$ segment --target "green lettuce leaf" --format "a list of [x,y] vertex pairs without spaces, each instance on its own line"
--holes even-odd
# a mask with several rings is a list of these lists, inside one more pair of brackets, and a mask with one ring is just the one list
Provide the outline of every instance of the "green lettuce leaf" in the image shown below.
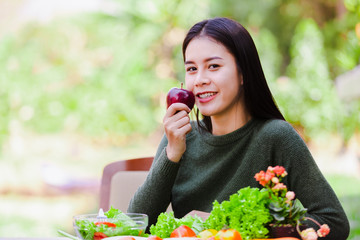
[[174,217],[174,213],[172,211],[167,213],[165,212],[160,214],[158,217],[156,224],[151,225],[150,229],[150,233],[151,235],[155,235],[161,238],[169,238],[171,233],[177,228],[182,225],[185,225],[189,227],[197,234],[201,231],[205,229],[204,226],[204,222],[201,217],[195,216],[187,215],[182,218],[179,219]]
[[264,190],[260,190],[257,188],[246,187],[241,189],[236,193],[230,196],[229,200],[221,203],[214,201],[212,210],[209,217],[205,222],[205,227],[219,230],[227,227],[238,230],[244,240],[259,238],[265,238],[269,232],[266,226],[272,219],[269,211],[267,207],[268,199],[268,193]]

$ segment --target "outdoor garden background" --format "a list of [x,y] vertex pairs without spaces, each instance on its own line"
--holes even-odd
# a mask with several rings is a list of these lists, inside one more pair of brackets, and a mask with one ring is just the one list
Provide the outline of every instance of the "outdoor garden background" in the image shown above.
[[161,124],[165,108],[165,96],[170,87],[179,86],[184,77],[181,44],[187,29],[201,19],[218,16],[232,17],[242,23],[254,37],[270,87],[279,106],[286,118],[303,136],[320,167],[337,193],[345,209],[351,224],[351,239],[360,239],[360,93],[360,0],[140,0],[61,0],[0,0],[0,214],[0,237],[45,236],[58,236],[57,228],[72,233],[72,217],[77,214],[98,212],[98,189],[103,167],[116,160],[153,155],[163,132]]

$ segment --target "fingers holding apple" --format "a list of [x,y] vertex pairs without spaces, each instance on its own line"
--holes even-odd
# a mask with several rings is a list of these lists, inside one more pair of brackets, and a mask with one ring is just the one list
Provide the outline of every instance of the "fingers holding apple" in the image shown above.
[[[168,92],[167,97],[167,110],[165,115],[163,121],[165,128],[165,132],[167,129],[169,133],[177,133],[174,135],[178,135],[182,137],[182,133],[187,133],[191,130],[190,119],[188,115],[191,111],[193,107],[195,102],[195,98],[192,92],[182,88],[182,84],[180,88],[173,88]],[[177,130],[185,130],[186,132]]]
[[177,88],[175,87],[169,90],[168,94],[167,95],[167,108],[168,108],[174,103],[181,103],[185,104],[189,107],[190,111],[194,106],[195,102],[195,98],[194,94],[190,91],[185,89],[183,89],[183,85],[181,82],[181,88]]
[[168,144],[166,148],[167,157],[174,162],[178,162],[181,158],[186,149],[186,134],[190,132],[192,128],[191,129],[190,119],[188,114],[194,106],[195,100],[194,94],[192,92],[182,88],[173,88],[168,92],[167,99],[167,110],[163,120],[166,135],[168,140]]
[[178,113],[183,111],[186,115],[190,113],[191,111],[191,110],[186,104],[180,103],[173,103],[167,108],[165,116],[166,118],[166,116],[170,117]]

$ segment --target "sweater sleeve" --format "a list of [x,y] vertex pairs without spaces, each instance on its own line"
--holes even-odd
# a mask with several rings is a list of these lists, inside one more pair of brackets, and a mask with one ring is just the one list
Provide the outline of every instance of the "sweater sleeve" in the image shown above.
[[165,136],[164,136],[159,146],[152,165],[150,169],[149,173],[145,181],[138,189],[131,200],[128,208],[128,212],[141,213],[146,213],[149,217],[149,226],[156,223],[158,215],[163,212],[165,212],[170,203],[171,199],[171,192],[177,173],[180,164],[173,162],[167,158],[166,150],[167,140]]
[[[281,140],[282,152],[282,163],[287,170],[288,174],[286,184],[289,190],[294,191],[297,197],[308,211],[307,212],[307,216],[316,220],[321,224],[328,224],[331,230],[329,235],[325,239],[332,239],[343,240],[347,239],[349,232],[349,223],[345,213],[335,193],[323,175],[318,167],[305,143],[293,128],[289,124],[286,130],[285,128],[285,135],[283,135]],[[305,223],[317,230],[319,227],[308,220]]]

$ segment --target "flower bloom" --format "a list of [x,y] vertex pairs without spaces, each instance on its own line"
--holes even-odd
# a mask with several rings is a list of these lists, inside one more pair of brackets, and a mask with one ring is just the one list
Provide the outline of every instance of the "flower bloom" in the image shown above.
[[313,228],[308,228],[304,230],[300,233],[302,239],[305,240],[316,240],[318,239],[318,235],[317,234]]
[[273,177],[271,180],[272,182],[276,184],[279,183],[279,179],[277,177]]
[[329,226],[327,224],[323,224],[317,232],[317,233],[319,237],[323,237],[327,235],[328,233],[329,235],[330,230]]
[[280,179],[277,177],[285,177],[287,174],[284,167],[280,166],[274,166],[276,167],[269,166],[265,173],[262,169],[259,173],[256,173],[254,177],[262,186],[270,185],[272,183],[276,184],[280,182]]
[[285,171],[281,174],[281,177],[285,177],[288,173]]
[[268,182],[274,178],[275,176],[276,175],[272,172],[268,172],[268,170],[265,174],[265,181]]
[[259,183],[263,186],[265,186],[267,183],[267,181],[265,181],[265,173],[264,171],[260,171],[260,172],[255,174],[254,178],[258,181],[259,181]]
[[293,191],[289,191],[286,193],[286,197],[288,200],[289,201],[293,200],[295,197],[295,193]]
[[271,189],[276,190],[280,190],[287,189],[286,185],[285,185],[282,183],[278,183]]
[[277,175],[283,176],[281,175],[284,174],[286,172],[284,167],[280,166],[276,166],[272,168],[272,171]]

